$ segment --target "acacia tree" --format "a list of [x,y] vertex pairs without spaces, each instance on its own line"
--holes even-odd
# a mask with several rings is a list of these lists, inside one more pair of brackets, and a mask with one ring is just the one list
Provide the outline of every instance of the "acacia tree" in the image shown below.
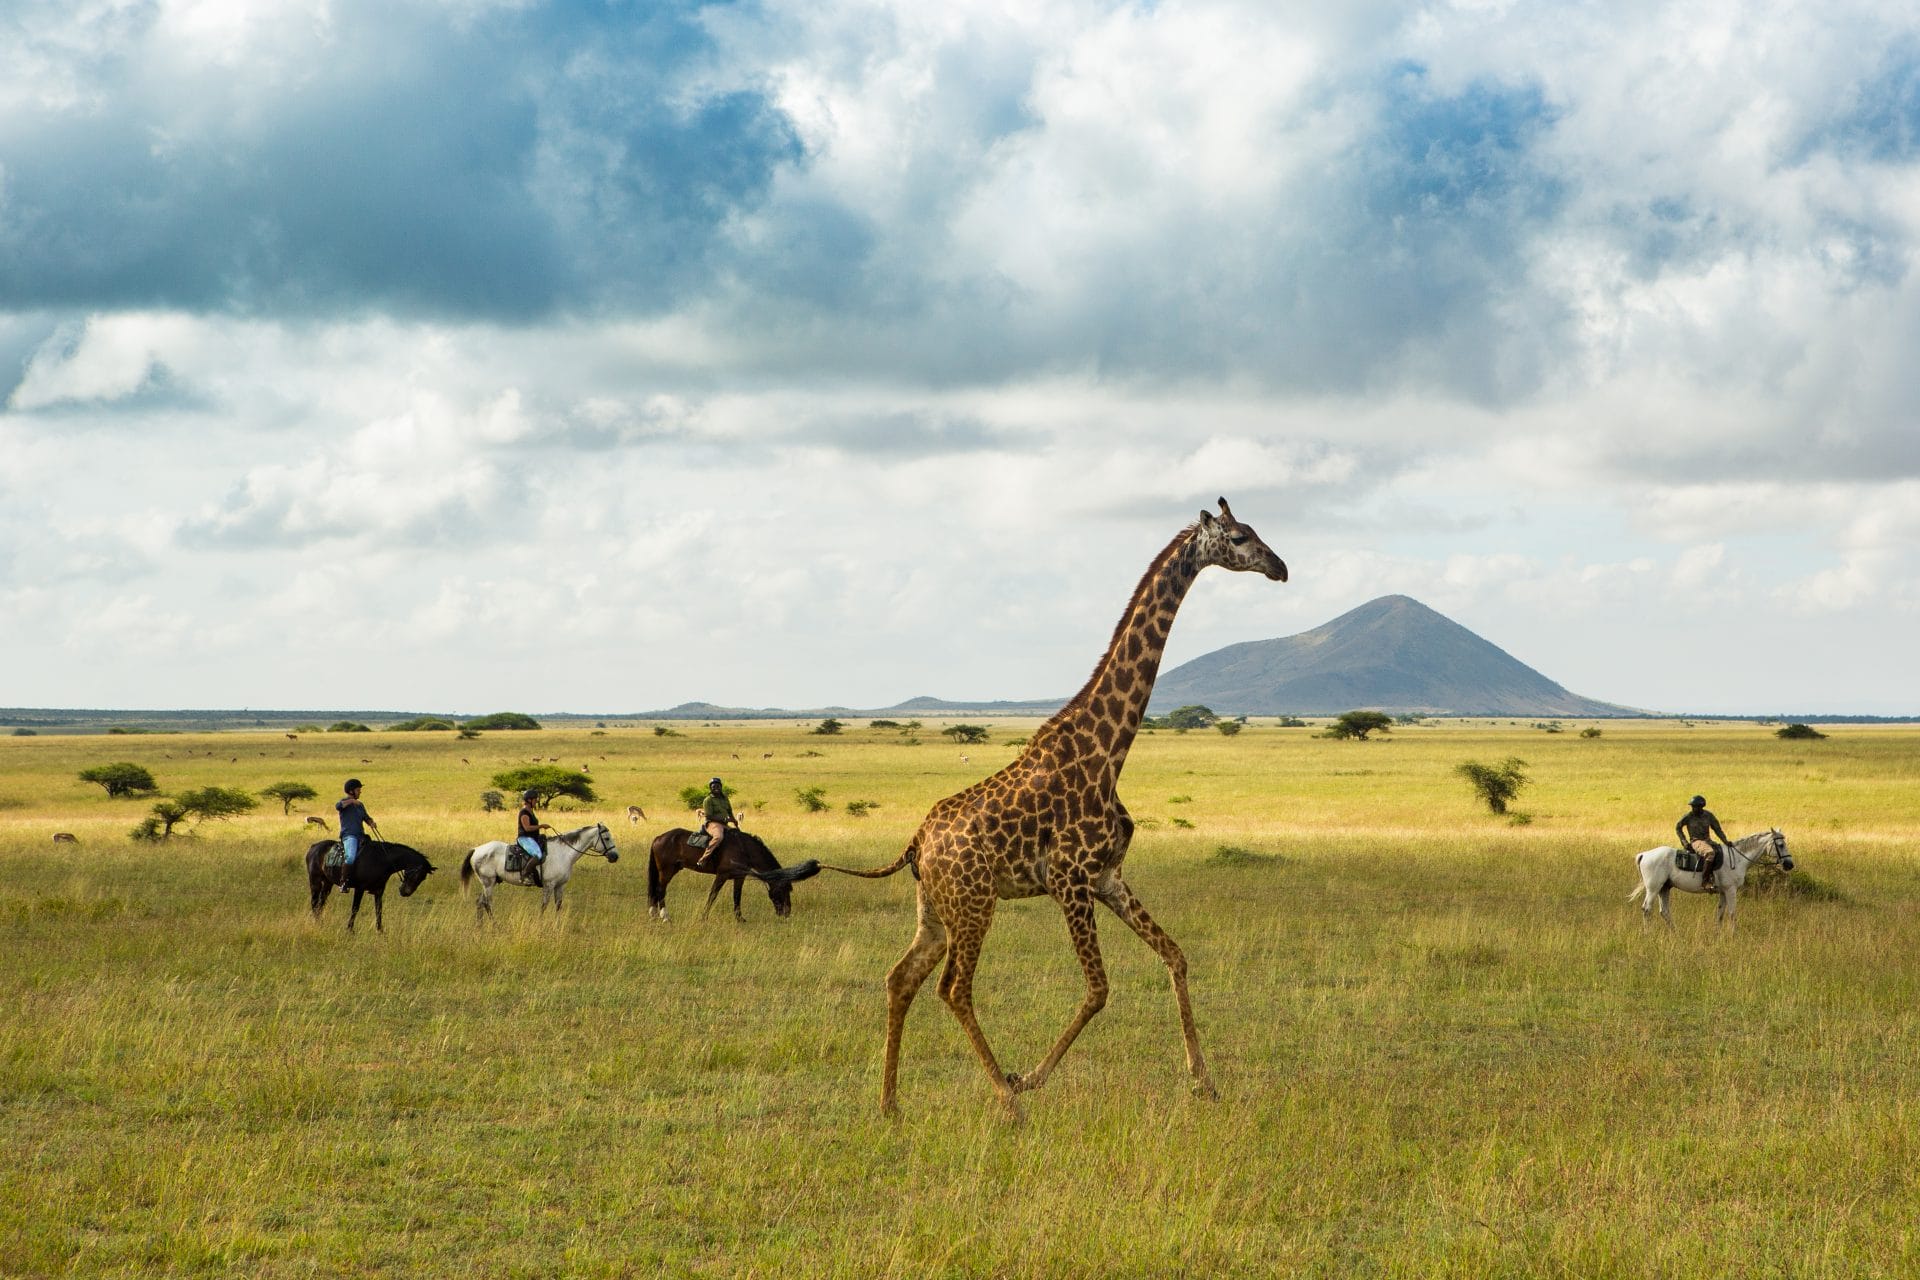
[[1468,779],[1474,790],[1494,814],[1505,814],[1509,803],[1530,780],[1524,772],[1526,762],[1516,757],[1509,757],[1496,767],[1476,762],[1466,762],[1456,766],[1455,772]]
[[178,800],[163,798],[154,804],[149,815],[129,833],[132,839],[154,842],[170,838],[176,826],[185,821],[191,814]]
[[1168,713],[1164,718],[1166,726],[1176,730],[1187,730],[1205,727],[1216,722],[1218,716],[1208,707],[1196,704],[1179,707]]
[[956,724],[941,730],[942,734],[951,738],[958,744],[974,744],[986,742],[988,738],[988,731],[985,727],[968,724]]
[[209,819],[226,819],[235,815],[249,812],[257,807],[257,800],[245,791],[215,786],[211,786],[183,793],[177,797],[178,803],[199,822]]
[[304,783],[282,781],[265,788],[259,793],[262,797],[280,800],[283,804],[283,814],[290,814],[291,804],[297,800],[304,800],[316,798],[319,792]]
[[566,795],[590,804],[598,798],[588,777],[582,773],[551,765],[532,765],[497,773],[491,780],[493,786],[514,793],[523,793],[529,790],[537,792],[537,803],[544,807],[558,795]]
[[1369,733],[1376,731],[1384,733],[1390,732],[1393,724],[1392,717],[1379,711],[1355,710],[1342,714],[1325,730],[1325,736],[1338,739],[1349,739],[1366,740]]
[[157,784],[151,773],[144,767],[132,762],[117,762],[91,768],[80,772],[77,777],[82,781],[102,785],[108,797],[115,798],[122,796],[151,793],[157,790]]

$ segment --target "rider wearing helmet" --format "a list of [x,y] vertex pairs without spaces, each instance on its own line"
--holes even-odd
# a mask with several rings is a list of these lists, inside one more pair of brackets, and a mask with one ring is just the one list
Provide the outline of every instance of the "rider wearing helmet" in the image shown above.
[[[1716,816],[1705,807],[1706,802],[1704,796],[1696,795],[1691,798],[1689,811],[1676,824],[1675,832],[1683,847],[1688,848],[1702,856],[1702,887],[1709,892],[1715,892],[1713,873],[1722,860],[1722,845],[1730,843]],[[1709,836],[1717,835],[1720,843],[1716,844]]]
[[537,818],[534,807],[539,795],[538,790],[530,789],[523,792],[523,805],[518,812],[516,843],[525,851],[528,860],[524,870],[529,882],[536,887],[542,887],[541,867],[546,853],[545,837],[540,833],[551,828]]
[[366,829],[371,826],[377,829],[360,798],[362,783],[356,778],[350,778],[343,785],[343,797],[336,802],[339,825],[339,842],[343,850],[344,858],[340,874],[340,886],[343,893],[352,887],[352,869],[358,854],[366,841]]
[[712,872],[717,866],[717,855],[728,825],[739,827],[719,776],[709,780],[708,793],[701,806],[702,820],[708,839],[708,849],[692,868],[697,871]]

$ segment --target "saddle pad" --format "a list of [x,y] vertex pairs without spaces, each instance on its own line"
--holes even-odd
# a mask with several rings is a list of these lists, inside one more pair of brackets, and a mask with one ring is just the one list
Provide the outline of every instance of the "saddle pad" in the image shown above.
[[337,842],[333,842],[328,848],[323,857],[323,867],[327,869],[338,869],[344,865],[345,857],[343,846]]
[[1676,850],[1675,861],[1675,869],[1686,872],[1697,872],[1701,870],[1703,859],[1699,854],[1687,849]]
[[706,832],[702,831],[689,835],[687,842],[688,846],[694,848],[705,848],[710,838]]

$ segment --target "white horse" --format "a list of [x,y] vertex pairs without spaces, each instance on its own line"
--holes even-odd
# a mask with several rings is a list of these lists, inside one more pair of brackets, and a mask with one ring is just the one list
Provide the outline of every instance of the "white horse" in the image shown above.
[[[603,855],[610,864],[618,861],[619,855],[609,830],[603,823],[549,836],[546,860],[541,865],[542,888],[541,911],[551,902],[557,913],[563,908],[563,890],[578,860],[588,854]],[[496,884],[506,882],[532,886],[532,881],[522,872],[507,872],[508,853],[516,846],[498,840],[486,842],[472,849],[460,868],[460,877],[463,890],[476,875],[481,885],[476,907],[476,920],[483,920],[492,914],[491,895]]]
[[1664,845],[1638,854],[1635,861],[1643,883],[1629,896],[1629,903],[1640,899],[1644,922],[1650,921],[1655,902],[1670,931],[1673,927],[1669,905],[1670,891],[1675,888],[1688,893],[1719,892],[1717,920],[1728,932],[1733,932],[1739,892],[1751,867],[1764,862],[1775,862],[1786,872],[1795,866],[1783,833],[1777,828],[1728,843],[1725,861],[1715,872],[1715,890],[1705,889],[1703,872],[1679,870],[1676,863],[1677,849]]

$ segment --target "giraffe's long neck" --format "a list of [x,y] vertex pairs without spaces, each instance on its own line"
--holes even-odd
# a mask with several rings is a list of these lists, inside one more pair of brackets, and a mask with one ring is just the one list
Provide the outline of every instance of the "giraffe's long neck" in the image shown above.
[[1202,566],[1190,530],[1184,530],[1160,553],[1141,580],[1120,621],[1108,649],[1086,685],[1051,722],[1081,741],[1086,733],[1099,753],[1108,757],[1113,775],[1119,773],[1138,730],[1152,692],[1173,620]]

